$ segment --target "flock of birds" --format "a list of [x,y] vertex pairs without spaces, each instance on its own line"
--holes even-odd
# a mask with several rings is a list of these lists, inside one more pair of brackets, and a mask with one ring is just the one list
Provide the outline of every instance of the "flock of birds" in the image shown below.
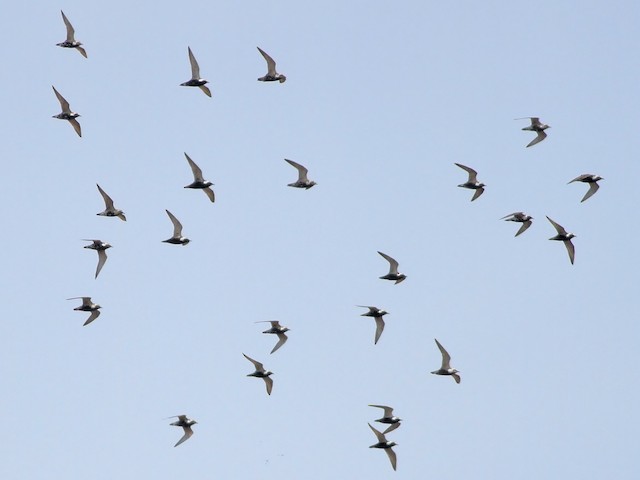
[[[383,409],[383,416],[375,421],[390,426],[382,432],[368,424],[378,441],[369,448],[383,449],[387,454],[393,469],[397,467],[397,459],[392,447],[398,445],[385,437],[401,425],[401,419],[393,414],[393,407],[373,404],[368,406]],[[184,152],[193,176],[193,182],[183,188],[202,190],[211,202],[216,202],[212,182],[204,179],[202,169]],[[62,111],[53,118],[65,120],[71,124],[78,136],[82,136],[81,127],[77,119],[81,115],[71,110],[69,102],[52,86]],[[191,79],[180,86],[199,87],[208,97],[212,96],[211,91],[206,85],[208,81],[200,76],[200,67],[190,47],[188,53],[191,69]],[[478,181],[476,170],[460,163],[454,163],[468,174],[467,181],[457,186],[475,191],[470,201],[475,201],[484,193],[486,185]],[[439,341],[434,339],[442,358],[440,369],[430,372],[437,375],[450,376],[459,384],[461,380],[458,370],[451,367],[451,357]],[[575,257],[575,248],[571,241],[575,235],[547,216],[547,218],[558,233],[549,240],[563,241],[573,265]],[[255,371],[246,375],[264,380],[267,394],[271,395],[273,387],[272,372],[264,368],[264,364],[243,353],[244,357],[251,362]],[[357,305],[368,310],[360,316],[373,317],[376,325],[374,344],[378,343],[385,326],[384,317],[388,312],[375,306]],[[75,49],[86,59],[88,54],[81,43],[75,39],[75,31],[65,14],[61,12],[67,34],[66,41],[56,44],[61,47]],[[310,189],[317,183],[308,179],[308,168],[292,160],[284,160],[297,170],[298,178],[287,186],[302,189]],[[106,249],[112,248],[110,244],[99,239],[92,239],[84,248],[95,250],[99,256],[94,278],[96,279],[107,261]],[[286,76],[277,72],[276,63],[267,53],[258,47],[260,53],[267,63],[267,73],[257,81],[285,83]],[[534,146],[546,138],[549,125],[542,123],[538,117],[525,117],[532,123],[521,130],[536,132],[536,136],[526,147]],[[183,226],[175,215],[165,210],[173,226],[173,236],[161,242],[185,246],[191,241],[182,234]],[[116,217],[123,221],[127,220],[123,211],[115,207],[113,199],[97,184],[98,190],[104,201],[105,209],[96,215],[108,217]],[[83,325],[88,325],[99,317],[101,306],[93,302],[90,296],[69,298],[82,300],[82,304],[73,310],[91,313]],[[408,277],[398,271],[399,263],[392,257],[379,251],[380,255],[389,263],[389,272],[378,278],[399,284]],[[288,327],[280,325],[279,321],[264,321],[272,326],[262,333],[276,335],[278,340],[270,353],[274,353],[286,343]],[[592,174],[581,174],[568,183],[581,182],[589,184],[589,188],[582,199],[583,203],[597,192],[602,177]],[[198,422],[183,414],[172,417],[178,420],[169,425],[182,427],[184,434],[174,446],[179,446],[193,435],[192,426]],[[514,212],[500,219],[522,224],[514,236],[519,236],[531,226],[533,217],[523,212]]]

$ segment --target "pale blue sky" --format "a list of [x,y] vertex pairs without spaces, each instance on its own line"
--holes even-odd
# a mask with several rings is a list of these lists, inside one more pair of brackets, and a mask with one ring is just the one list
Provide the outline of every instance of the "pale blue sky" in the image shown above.
[[[134,2],[78,2],[8,2],[0,17],[3,64],[0,85],[4,100],[1,193],[5,231],[0,257],[3,291],[0,360],[3,384],[0,406],[6,417],[0,477],[8,479],[168,479],[185,478],[310,479],[344,478],[533,479],[636,479],[640,473],[637,449],[639,389],[637,296],[639,257],[635,248],[638,164],[639,7],[635,1],[599,2],[441,2]],[[397,442],[398,470],[394,473],[367,425],[381,414],[370,403],[393,405],[404,423],[388,437]],[[200,192],[182,189],[193,180],[183,152],[187,152],[215,185],[215,205]],[[192,48],[214,97],[178,85],[190,77],[187,46]],[[65,122],[50,118],[61,110],[51,88],[53,84],[81,116],[83,139]],[[449,350],[463,383],[428,374],[441,364],[434,336]],[[66,37],[59,9],[65,10],[90,58],[54,45]],[[534,134],[513,118],[531,115],[552,126],[544,143],[525,149]],[[575,233],[576,263],[571,265],[545,214]],[[472,192],[455,186],[467,179],[454,161],[474,167],[487,192],[471,204]],[[99,238],[112,244],[105,267],[95,281],[96,253],[83,248],[82,238]],[[373,346],[374,324],[356,304],[374,304],[389,311],[381,340]],[[268,398],[261,380],[244,376],[253,370],[243,352],[275,371],[273,394]],[[408,279],[399,286],[377,279],[388,270],[377,249],[396,257]],[[186,248],[160,243],[172,234],[165,208],[179,217],[191,242]],[[270,356],[276,338],[260,333],[272,318],[291,328],[288,344]],[[306,165],[318,185],[307,191],[287,187],[297,176],[285,157]],[[183,432],[164,417],[185,413],[199,422],[190,441],[172,448]],[[583,172],[604,176],[599,193],[581,205],[587,185],[565,183]],[[256,82],[267,71],[256,45],[273,55],[286,84]],[[100,183],[129,221],[95,216],[105,207],[94,184]],[[536,218],[528,232],[514,239],[518,226],[497,219],[520,209]],[[72,311],[84,294],[103,306],[100,318],[83,328],[87,314]]]

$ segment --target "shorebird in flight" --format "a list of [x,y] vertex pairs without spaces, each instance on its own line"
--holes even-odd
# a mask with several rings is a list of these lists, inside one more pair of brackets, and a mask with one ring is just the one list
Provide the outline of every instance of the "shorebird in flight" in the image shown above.
[[267,62],[268,71],[266,75],[257,79],[259,80],[257,81],[268,82],[278,81],[283,84],[286,80],[286,76],[282,74],[277,73],[276,68],[276,62],[268,54],[258,47],[257,48]]
[[77,113],[70,110],[70,106],[67,100],[52,86],[52,87],[59,102],[60,103],[62,112],[51,117],[54,118],[66,120],[72,125],[78,136],[82,137],[81,131],[81,127],[79,122],[75,119],[81,115]]
[[97,239],[84,239],[84,241],[90,241],[94,243],[83,247],[86,248],[96,250],[98,254],[98,262],[94,279],[97,277],[105,263],[107,259],[106,250],[112,247],[111,245],[107,243]]
[[476,200],[484,192],[484,188],[486,185],[477,181],[477,172],[473,169],[464,165],[457,163],[454,164],[468,173],[468,178],[467,182],[457,185],[459,187],[476,190],[471,200],[472,201]]
[[212,95],[210,89],[205,85],[210,82],[200,77],[200,70],[199,65],[189,46],[188,51],[191,68],[192,75],[190,80],[181,84],[181,86],[198,87],[209,97],[213,96]]
[[184,431],[184,434],[174,446],[175,448],[190,438],[193,434],[191,426],[198,423],[194,420],[190,419],[185,415],[177,415],[179,416],[168,417],[171,418],[178,418],[178,421],[172,423],[169,425],[175,426],[182,427]]
[[101,306],[92,302],[90,297],[72,297],[66,300],[78,299],[82,299],[82,305],[78,307],[74,308],[74,311],[87,311],[92,313],[90,315],[83,325],[84,326],[88,325],[96,319],[100,314],[100,310]]
[[194,161],[185,153],[184,154],[191,168],[193,174],[194,180],[192,183],[183,188],[197,189],[201,189],[207,195],[211,202],[215,202],[215,195],[213,191],[210,187],[214,184],[212,182],[204,180],[202,171]]
[[452,376],[458,385],[461,380],[460,376],[458,375],[459,371],[455,369],[450,366],[451,357],[441,344],[439,343],[437,339],[434,339],[441,353],[442,357],[442,364],[440,369],[431,372],[431,374]]
[[568,184],[578,181],[589,184],[589,189],[584,196],[581,201],[581,203],[585,201],[598,191],[599,188],[598,181],[604,179],[601,176],[592,174],[583,174],[568,182]]
[[261,378],[265,381],[267,394],[270,395],[273,387],[273,380],[269,377],[274,373],[264,369],[263,364],[249,357],[243,353],[243,356],[248,360],[254,364],[256,371],[246,376]]
[[67,18],[63,11],[61,11],[62,17],[66,27],[66,32],[67,32],[65,41],[56,45],[64,48],[75,48],[79,52],[87,59],[87,54],[81,43],[75,40],[75,32],[73,27]]
[[531,123],[529,126],[522,128],[523,131],[534,131],[538,135],[525,147],[530,147],[540,142],[545,139],[547,135],[544,130],[551,127],[547,125],[540,122],[539,117],[522,117],[514,120],[530,119]]
[[400,283],[406,279],[406,275],[398,272],[399,263],[393,258],[379,251],[377,252],[390,263],[389,273],[378,278],[382,279],[395,281],[395,285],[396,284]]
[[105,209],[103,212],[97,213],[98,216],[117,217],[126,222],[126,218],[123,211],[119,210],[114,207],[114,203],[110,196],[97,184],[97,188],[102,196],[105,203]]
[[358,307],[367,308],[369,309],[369,311],[360,315],[363,316],[373,317],[375,321],[376,325],[376,329],[374,341],[376,345],[385,327],[385,323],[382,317],[389,313],[374,306],[370,306],[358,305]]
[[182,231],[183,227],[179,220],[169,211],[165,210],[170,219],[172,223],[174,228],[172,237],[166,240],[161,241],[164,243],[179,244],[185,246],[191,241],[182,235]]
[[294,161],[287,159],[284,160],[297,169],[298,173],[298,180],[295,182],[287,185],[291,187],[308,189],[316,185],[316,182],[308,180],[308,171],[305,167]]
[[388,406],[371,404],[368,406],[373,407],[380,408],[384,410],[383,417],[374,421],[389,425],[389,427],[382,433],[386,435],[388,433],[398,428],[402,419],[398,417],[393,415],[393,408]]
[[278,338],[278,341],[271,351],[270,353],[272,354],[280,348],[288,339],[287,335],[284,333],[290,330],[289,328],[280,325],[279,321],[262,321],[254,323],[271,323],[271,328],[262,332],[262,333],[267,334],[276,334]]
[[522,212],[515,212],[500,218],[506,221],[518,222],[523,224],[521,226],[515,235],[515,238],[521,234],[525,231],[531,226],[533,217],[530,216]]
[[375,434],[378,441],[376,444],[370,446],[369,448],[375,448],[384,449],[388,456],[391,463],[393,469],[396,470],[397,461],[395,452],[391,449],[398,444],[392,441],[388,441],[383,433],[379,431],[369,424],[368,424],[371,429]]
[[547,216],[547,218],[557,231],[557,235],[548,240],[555,240],[563,242],[567,250],[570,260],[571,264],[574,264],[575,252],[575,248],[571,240],[571,239],[575,237],[574,233],[569,233],[560,225]]

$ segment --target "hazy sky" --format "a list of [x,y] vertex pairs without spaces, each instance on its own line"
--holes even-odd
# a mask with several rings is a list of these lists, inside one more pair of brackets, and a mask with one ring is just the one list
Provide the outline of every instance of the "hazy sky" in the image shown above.
[[[326,1],[322,2],[114,2],[9,2],[2,8],[0,89],[3,93],[1,202],[5,225],[0,260],[3,291],[0,360],[3,384],[0,406],[6,417],[0,477],[7,479],[357,479],[636,479],[640,474],[637,445],[639,391],[637,210],[640,11],[637,1],[437,2]],[[398,471],[394,472],[366,424],[381,416],[369,403],[393,405],[404,424],[388,436],[397,443]],[[215,185],[215,205],[203,193],[182,188],[193,180],[183,152],[187,152]],[[214,97],[178,85],[190,78],[187,46],[192,48]],[[52,84],[81,115],[82,139],[66,122],[50,118],[60,112]],[[449,350],[463,383],[429,374],[441,361],[434,336]],[[89,56],[54,46],[66,37],[59,9],[65,10]],[[269,326],[253,322],[276,319],[291,329],[287,344],[270,356],[275,337],[260,333]],[[487,192],[471,204],[472,191],[457,188],[467,177],[453,162],[474,167]],[[256,46],[270,53],[288,79],[285,84],[256,82],[267,70]],[[99,278],[93,279],[98,255],[84,248],[83,238],[98,238],[113,244]],[[576,262],[571,264],[545,214],[575,234]],[[389,267],[376,250],[395,256],[408,279],[398,286],[378,279]],[[546,141],[525,149],[532,137],[522,116],[538,116],[551,126]],[[180,413],[198,420],[192,439],[173,449],[182,432],[165,418]],[[305,191],[287,187],[297,176],[284,157],[306,165],[317,186]],[[96,182],[125,210],[128,222],[96,216],[104,207]],[[358,305],[376,305],[389,311],[381,340],[374,346],[374,323]],[[268,396],[242,352],[275,371],[273,394]],[[160,243],[173,233],[165,208],[179,218],[191,243],[185,247]],[[581,204],[587,185],[567,182],[583,172],[604,176],[599,193]],[[518,226],[498,218],[520,209],[535,217],[531,229],[514,239]],[[83,294],[103,306],[100,318],[83,328],[88,313],[73,312]]]

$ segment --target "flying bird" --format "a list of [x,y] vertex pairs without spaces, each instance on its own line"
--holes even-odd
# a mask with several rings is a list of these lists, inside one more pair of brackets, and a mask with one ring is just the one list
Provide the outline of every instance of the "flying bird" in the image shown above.
[[52,87],[61,106],[62,112],[52,117],[55,118],[69,121],[78,135],[78,136],[82,137],[81,131],[81,127],[79,122],[75,119],[81,115],[77,113],[70,110],[70,106],[66,99],[52,86]]
[[182,427],[184,431],[184,434],[174,446],[177,447],[188,439],[193,435],[192,426],[193,425],[198,423],[194,420],[190,419],[185,415],[179,415],[168,418],[178,418],[178,421],[172,423],[169,425],[175,426]]
[[277,73],[276,68],[276,62],[268,54],[258,47],[257,48],[267,62],[268,71],[266,75],[262,77],[258,78],[258,81],[267,82],[278,81],[283,84],[286,80],[286,76],[282,74]]
[[119,210],[114,207],[114,203],[110,196],[97,184],[97,187],[104,200],[105,204],[105,209],[103,212],[97,213],[98,216],[117,217],[126,222],[126,218],[123,211]]
[[398,417],[393,415],[393,408],[388,406],[371,404],[368,406],[373,407],[380,408],[384,410],[383,417],[374,421],[390,425],[382,434],[386,434],[398,428],[402,419]]
[[294,161],[287,159],[283,159],[298,170],[298,180],[295,182],[287,185],[291,187],[308,189],[316,185],[316,181],[310,181],[307,176],[308,172],[307,168]]
[[599,188],[598,181],[604,179],[601,176],[592,174],[583,174],[568,182],[568,184],[578,181],[589,184],[589,189],[584,196],[581,201],[581,203],[585,201],[598,191]]
[[98,278],[97,277],[105,263],[107,259],[106,249],[113,247],[107,243],[100,240],[94,239],[84,239],[84,241],[89,241],[94,242],[90,245],[84,246],[84,248],[96,250],[98,254],[98,262],[96,272],[94,278]]
[[378,441],[376,444],[370,446],[369,448],[375,448],[384,449],[388,456],[391,463],[393,469],[396,470],[397,461],[395,452],[391,449],[398,444],[394,442],[387,440],[384,434],[379,431],[369,424],[369,426],[376,436]]
[[63,11],[61,11],[62,17],[66,27],[66,32],[67,32],[65,41],[56,45],[64,48],[75,48],[79,52],[87,59],[87,54],[81,43],[75,40],[74,36],[75,32],[73,27],[67,18]]
[[271,328],[262,332],[262,333],[267,334],[276,334],[278,338],[278,341],[271,351],[270,353],[272,354],[280,348],[288,339],[287,335],[284,333],[290,330],[289,328],[280,325],[279,321],[262,321],[254,323],[271,323]]
[[515,238],[525,231],[531,226],[533,217],[530,216],[522,212],[515,212],[500,218],[506,221],[508,221],[523,223],[515,235]]
[[173,232],[173,236],[170,238],[161,242],[165,243],[187,245],[191,240],[181,235],[183,227],[179,220],[169,211],[165,210],[170,219],[173,224],[174,229]]
[[551,127],[548,125],[544,124],[539,121],[539,117],[522,117],[514,120],[530,119],[532,125],[522,128],[523,131],[534,131],[538,135],[525,147],[530,147],[540,142],[545,139],[547,135],[544,130]]
[[200,71],[198,63],[189,46],[188,51],[191,68],[192,75],[190,80],[179,85],[183,86],[198,87],[209,97],[212,96],[211,92],[207,86],[206,88],[206,84],[209,83],[206,79],[200,78]]
[[376,329],[374,343],[376,345],[384,329],[385,323],[382,317],[389,313],[374,306],[370,306],[358,305],[358,307],[367,308],[370,310],[365,313],[361,314],[361,316],[366,316],[374,318],[376,325]]
[[458,385],[461,380],[460,376],[458,375],[459,371],[453,368],[451,368],[450,363],[451,357],[441,344],[439,343],[437,339],[434,339],[442,355],[442,364],[440,369],[431,372],[432,374],[441,375],[445,375],[452,376]]
[[477,172],[473,169],[464,165],[457,163],[454,164],[468,173],[468,180],[464,183],[457,186],[459,187],[476,190],[471,200],[472,201],[476,200],[484,192],[484,188],[486,185],[477,181]]
[[575,253],[575,249],[571,239],[575,237],[574,233],[569,233],[560,225],[551,219],[547,215],[546,219],[547,218],[557,231],[557,235],[548,240],[555,240],[563,242],[567,250],[570,260],[571,264],[574,264]]
[[74,308],[74,311],[87,311],[92,313],[90,315],[83,325],[84,326],[88,325],[96,319],[100,314],[100,310],[101,306],[92,302],[90,297],[72,297],[66,300],[78,299],[82,299],[82,305],[78,307]]
[[395,259],[379,251],[377,252],[389,262],[390,266],[389,273],[378,278],[382,279],[395,281],[395,285],[396,284],[400,283],[406,279],[406,275],[398,272],[398,268],[399,264]]
[[274,373],[264,369],[263,364],[249,357],[243,353],[243,356],[248,360],[254,364],[256,371],[246,376],[261,378],[265,381],[267,394],[270,395],[273,387],[273,380],[269,377]]
[[184,154],[191,168],[193,174],[194,180],[192,183],[183,188],[198,189],[202,189],[206,195],[207,195],[211,202],[215,202],[215,195],[213,191],[209,186],[215,185],[209,181],[205,181],[203,177],[202,171],[194,161],[185,153]]

